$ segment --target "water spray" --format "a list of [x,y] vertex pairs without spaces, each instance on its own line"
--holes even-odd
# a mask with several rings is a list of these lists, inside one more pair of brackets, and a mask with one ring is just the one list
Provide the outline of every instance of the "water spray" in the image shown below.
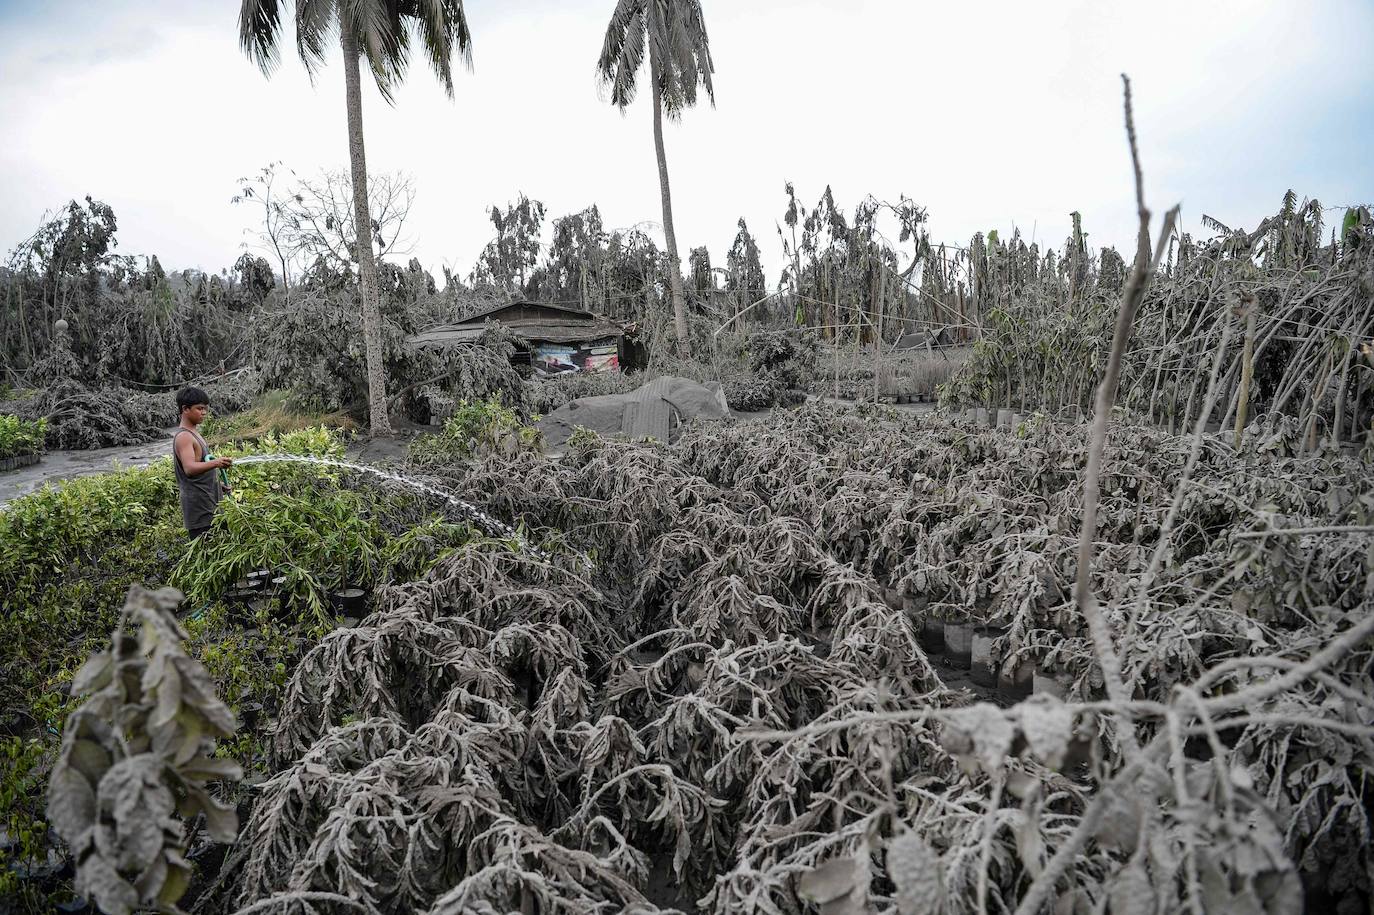
[[366,473],[385,480],[418,490],[441,499],[467,516],[489,534],[512,539],[524,549],[541,559],[548,559],[547,554],[531,544],[511,526],[491,516],[476,506],[432,485],[383,470],[374,466],[329,458],[289,454],[259,454],[233,458],[234,466],[261,463],[294,463],[336,468]]

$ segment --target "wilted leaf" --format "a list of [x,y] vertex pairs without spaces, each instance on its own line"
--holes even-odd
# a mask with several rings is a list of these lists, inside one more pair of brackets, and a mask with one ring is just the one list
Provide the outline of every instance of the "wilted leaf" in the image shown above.
[[1061,768],[1073,734],[1074,712],[1055,697],[1044,695],[1019,704],[1022,730],[1033,754],[1052,768]]
[[74,844],[95,823],[96,807],[96,795],[92,786],[80,772],[59,760],[50,778],[46,818],[59,835],[70,844]]
[[189,887],[192,874],[191,864],[180,856],[169,850],[166,854],[168,869],[164,883],[155,901],[162,906],[169,907],[179,901]]
[[181,691],[183,698],[183,708],[193,708],[205,722],[205,730],[214,737],[231,737],[237,727],[231,711],[217,696],[214,685],[204,667],[191,658],[179,654],[174,660],[181,679]]
[[843,899],[856,888],[862,870],[859,860],[850,856],[830,859],[802,876],[799,888],[802,898],[820,904],[830,903]]
[[206,831],[212,840],[218,842],[232,842],[237,837],[238,821],[236,809],[232,806],[222,804],[200,787],[188,786],[187,793],[205,814],[206,820]]
[[1118,793],[1108,801],[1106,810],[1095,831],[1095,839],[1105,848],[1129,855],[1133,854],[1138,844],[1142,814],[1138,798]]
[[1110,911],[1111,915],[1155,915],[1157,908],[1157,900],[1154,888],[1144,865],[1139,859],[1133,859],[1113,879],[1109,889]]
[[77,696],[100,689],[110,682],[113,671],[113,663],[110,651],[107,649],[92,655],[73,678],[70,689],[71,696]]
[[153,900],[160,897],[168,874],[168,867],[165,857],[161,852],[161,842],[159,841],[159,851],[135,881],[134,886],[141,900]]
[[[155,728],[168,724],[174,720],[180,708],[182,699],[181,680],[175,665],[164,665],[162,677],[154,684],[157,699],[155,711],[150,719],[149,726]],[[147,679],[145,676],[145,693],[148,689]]]
[[140,901],[135,887],[120,876],[107,859],[98,854],[91,854],[78,868],[75,883],[77,892],[93,899],[105,915],[129,915]]
[[[946,725],[955,729],[959,736],[971,741],[979,761],[985,770],[991,772],[1000,769],[1012,745],[1016,729],[1001,710],[987,703],[979,703],[970,707],[954,711]],[[951,746],[950,741],[944,741],[947,748]]]
[[886,860],[888,876],[897,888],[896,901],[900,915],[923,915],[936,911],[943,903],[943,868],[940,856],[914,831],[907,831],[893,840],[888,847]]
[[220,779],[237,781],[243,778],[242,768],[237,762],[227,759],[200,755],[192,758],[179,768],[178,773],[183,779],[194,779],[204,781]]
[[82,774],[91,785],[97,784],[111,765],[110,753],[103,747],[94,741],[77,738],[72,740],[65,751],[66,761],[76,770]]

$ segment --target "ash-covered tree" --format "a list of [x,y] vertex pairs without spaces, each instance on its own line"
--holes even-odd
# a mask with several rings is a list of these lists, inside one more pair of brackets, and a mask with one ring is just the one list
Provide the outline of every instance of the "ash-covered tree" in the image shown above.
[[545,259],[532,271],[526,293],[544,300],[577,301],[581,306],[618,320],[639,321],[658,310],[661,301],[660,288],[664,286],[664,256],[651,237],[637,228],[609,232],[604,228],[599,209],[594,205],[584,210],[554,219],[552,238]]
[[111,259],[111,250],[117,246],[115,213],[110,206],[87,196],[83,205],[73,200],[55,214],[46,215],[40,228],[11,252],[6,272],[6,290],[0,312],[0,337],[5,364],[13,369],[26,369],[40,360],[52,347],[54,322],[61,317],[72,323],[72,333],[83,340],[99,325],[77,319],[97,305],[102,273]]
[[[357,224],[351,175],[341,170],[324,170],[318,176],[297,180],[285,208],[286,225],[284,242],[292,260],[301,259],[311,262],[318,257],[323,257],[340,271],[354,276],[359,263]],[[411,253],[410,241],[404,230],[416,195],[409,175],[398,172],[370,176],[368,182],[369,233],[374,250],[374,264],[380,264],[383,256],[401,257]]]
[[[391,434],[388,414],[377,271],[373,251],[362,119],[360,58],[366,57],[381,95],[389,104],[406,73],[413,35],[418,38],[436,76],[452,99],[451,59],[455,51],[469,67],[471,39],[462,0],[297,0],[295,7],[296,44],[300,58],[312,76],[325,60],[329,43],[337,33],[343,52],[351,172],[361,294],[371,427],[374,434]],[[277,65],[285,4],[280,0],[242,0],[239,29],[241,46],[266,75]]]
[[[106,204],[87,198],[85,205],[69,203],[12,252],[6,267],[0,267],[0,364],[6,372],[3,380],[18,388],[48,387],[56,380],[88,387],[125,386],[171,386],[206,372],[234,355],[231,312],[251,306],[239,282],[193,271],[165,271],[157,258],[116,254],[115,214]],[[61,353],[55,343],[58,317],[66,322]]]
[[727,255],[727,287],[733,294],[733,311],[737,314],[763,295],[766,284],[766,279],[762,268],[758,244],[748,229],[745,219],[741,217],[738,222],[738,232]]
[[527,282],[538,261],[540,240],[546,208],[541,201],[531,199],[522,193],[515,204],[507,204],[504,211],[496,205],[492,207],[489,214],[496,233],[480,254],[471,278],[474,285],[489,284],[500,288],[513,295],[528,295]]
[[[275,278],[271,265],[263,258],[245,251],[234,264],[235,274],[246,299],[259,308],[263,307],[269,294],[276,284]],[[289,299],[283,302],[289,307]],[[283,293],[287,284],[284,280]]]
[[598,207],[593,205],[583,210],[554,219],[552,223],[552,238],[545,261],[536,268],[530,279],[530,295],[547,300],[575,300],[584,308],[605,306],[602,292],[607,236]]
[[662,127],[663,116],[679,121],[684,110],[696,104],[698,87],[702,88],[714,105],[712,78],[713,68],[704,18],[699,0],[619,0],[609,22],[597,68],[604,85],[610,89],[610,101],[624,112],[636,94],[641,67],[648,56],[647,72],[652,92],[654,139],[659,173],[664,230],[676,344],[682,356],[690,349],[687,315],[672,209]]
[[291,265],[294,254],[292,240],[294,235],[288,205],[291,198],[280,188],[278,172],[281,163],[273,162],[261,168],[256,175],[238,178],[239,191],[230,201],[235,204],[250,203],[262,209],[262,223],[256,233],[260,247],[274,256],[281,268],[283,304],[290,307]]
[[688,266],[692,291],[699,297],[704,293],[714,289],[715,285],[709,251],[706,246],[692,248],[689,253]]
[[[777,227],[786,253],[792,262],[783,273],[783,280],[794,292],[796,322],[821,328],[832,339],[848,336],[872,342],[881,324],[884,337],[896,337],[904,327],[954,321],[958,309],[952,301],[955,279],[946,269],[926,270],[918,279],[915,273],[929,263],[933,251],[925,228],[926,210],[904,196],[895,204],[867,196],[855,208],[851,219],[838,207],[828,185],[815,207],[808,210],[799,205],[793,186],[787,184],[788,207],[783,220],[788,229]],[[899,243],[913,246],[909,258],[891,244],[878,222],[895,220],[900,231]],[[901,260],[907,260],[906,268],[898,268]]]

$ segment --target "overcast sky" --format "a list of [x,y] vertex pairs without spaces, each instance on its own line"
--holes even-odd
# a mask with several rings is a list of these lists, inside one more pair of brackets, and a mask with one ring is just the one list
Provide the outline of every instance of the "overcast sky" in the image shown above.
[[[1132,76],[1148,200],[1158,213],[1181,202],[1187,229],[1196,230],[1203,212],[1234,226],[1251,226],[1275,210],[1288,187],[1330,206],[1374,201],[1374,3],[1369,0],[1071,0],[958,3],[904,0],[702,0],[716,67],[716,107],[701,106],[665,130],[680,252],[705,243],[719,266],[743,216],[760,241],[771,282],[783,258],[777,234],[788,179],[809,207],[829,183],[846,212],[867,193],[894,201],[903,193],[928,208],[933,238],[962,244],[976,230],[1012,228],[1058,245],[1068,233],[1070,210],[1082,211],[1090,243],[1129,249],[1135,220],[1118,73]],[[304,175],[347,165],[343,72],[336,58],[310,84],[288,34],[282,67],[266,79],[237,47],[237,0],[152,4],[118,0],[0,1],[0,246],[8,250],[32,232],[45,211],[89,194],[114,206],[121,253],[157,254],[165,267],[217,270],[234,262],[255,214],[231,204],[236,178],[276,159]],[[451,102],[419,58],[391,108],[369,86],[363,107],[369,169],[412,174],[418,195],[411,221],[415,255],[437,274],[444,263],[465,276],[491,233],[485,210],[525,193],[546,203],[550,218],[598,203],[608,226],[661,228],[648,96],[622,114],[601,99],[593,70],[613,0],[469,0],[475,70],[457,72]]]

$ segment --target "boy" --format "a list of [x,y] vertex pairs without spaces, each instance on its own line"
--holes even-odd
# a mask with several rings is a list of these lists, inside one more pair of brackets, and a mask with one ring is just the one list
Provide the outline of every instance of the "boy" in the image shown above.
[[208,414],[208,397],[204,391],[196,387],[188,387],[177,393],[176,400],[180,413],[180,422],[173,441],[174,465],[185,527],[193,540],[198,538],[210,528],[222,491],[219,470],[231,466],[232,460],[226,457],[214,458],[209,453],[207,444],[197,430]]

